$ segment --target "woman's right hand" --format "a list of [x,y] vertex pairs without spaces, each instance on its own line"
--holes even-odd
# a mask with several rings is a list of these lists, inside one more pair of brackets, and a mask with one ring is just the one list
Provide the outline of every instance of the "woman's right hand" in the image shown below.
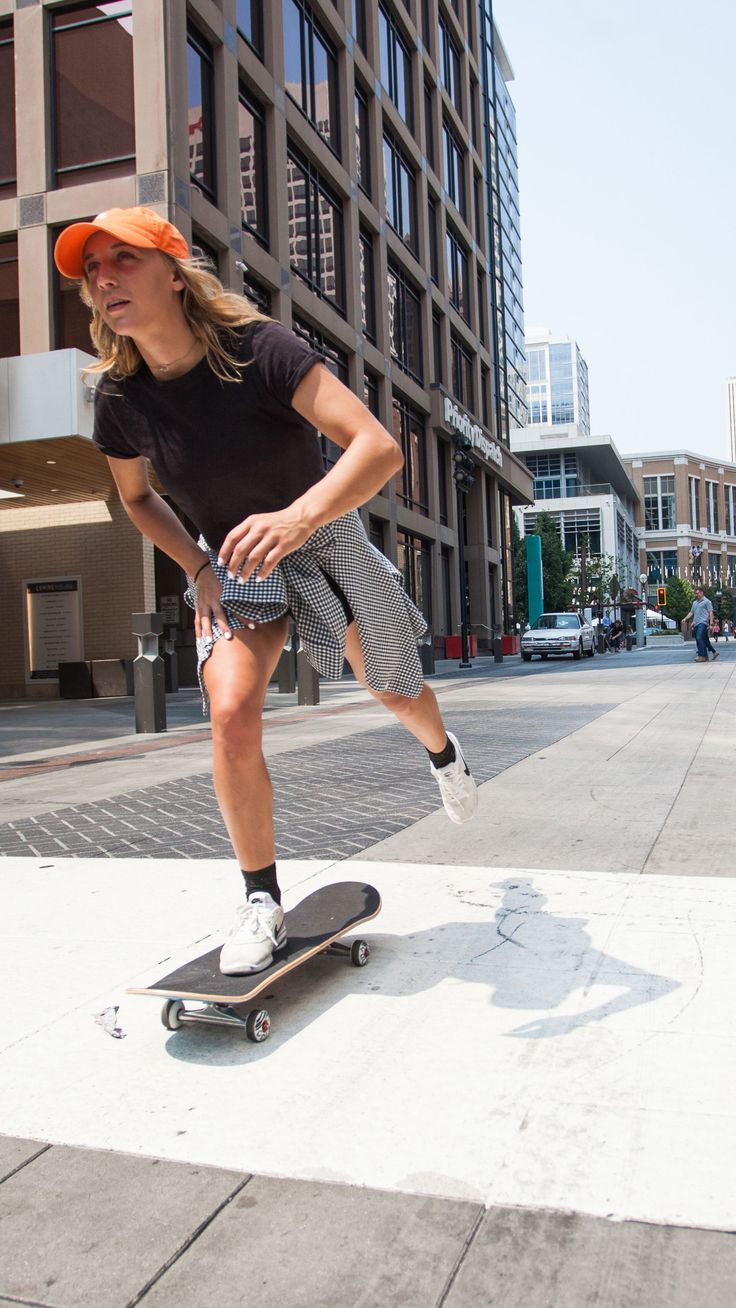
[[225,611],[221,602],[221,586],[211,566],[204,568],[196,582],[195,634],[197,638],[212,638],[212,620],[216,621],[225,638],[231,640],[232,634]]

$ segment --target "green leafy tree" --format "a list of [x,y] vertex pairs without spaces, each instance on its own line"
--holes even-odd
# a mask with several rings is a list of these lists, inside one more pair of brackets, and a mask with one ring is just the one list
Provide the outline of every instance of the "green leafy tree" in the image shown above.
[[667,604],[664,610],[666,616],[680,623],[689,611],[694,597],[694,588],[690,582],[678,577],[669,577],[666,582],[667,594]]
[[542,565],[545,611],[565,611],[571,607],[573,598],[573,581],[569,578],[574,559],[572,553],[563,549],[557,525],[548,513],[540,512],[536,517],[535,533],[541,537]]
[[581,563],[577,558],[573,561],[570,572],[570,579],[573,585],[573,599],[581,610],[591,605],[605,606],[609,602],[611,581],[615,570],[615,560],[611,555],[589,554],[586,563],[586,595],[582,595]]

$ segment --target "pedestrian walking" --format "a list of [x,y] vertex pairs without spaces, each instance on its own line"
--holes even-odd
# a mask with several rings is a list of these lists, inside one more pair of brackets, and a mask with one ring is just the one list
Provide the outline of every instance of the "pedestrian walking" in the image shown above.
[[695,596],[690,609],[684,620],[692,619],[694,636],[696,641],[697,652],[696,661],[703,662],[708,662],[708,651],[710,650],[714,658],[718,658],[718,653],[710,643],[708,633],[713,620],[713,606],[711,601],[706,597],[702,586],[696,586],[695,591]]
[[731,634],[731,624],[729,620],[724,620],[723,625],[723,631],[724,641],[727,643]]
[[[286,940],[275,856],[272,785],[262,752],[262,712],[266,689],[284,646],[290,614],[307,656],[322,675],[338,679],[346,657],[357,678],[425,747],[448,817],[461,824],[477,810],[477,790],[457,739],[445,729],[436,698],[422,676],[417,646],[427,624],[404,590],[399,572],[369,543],[357,511],[403,464],[397,442],[360,401],[330,373],[318,351],[219,282],[207,261],[193,257],[182,233],[151,210],[139,206],[108,211],[62,231],[54,255],[62,275],[79,280],[81,297],[91,311],[91,334],[98,357],[94,442],[107,457],[124,509],[138,529],[181,566],[190,579],[186,598],[194,609],[200,686],[212,720],[213,778],[217,799],[245,881],[246,899],[221,954],[221,969],[229,975],[261,971]],[[148,480],[148,459],[170,498],[201,532],[197,544]],[[335,465],[325,473],[318,437],[322,433],[343,450]]]

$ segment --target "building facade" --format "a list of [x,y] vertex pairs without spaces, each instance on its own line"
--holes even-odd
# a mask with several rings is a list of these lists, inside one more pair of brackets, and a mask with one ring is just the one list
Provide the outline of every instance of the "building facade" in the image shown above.
[[513,438],[514,450],[534,475],[534,505],[516,512],[521,536],[534,533],[538,512],[548,512],[558,528],[563,547],[580,559],[582,540],[586,541],[588,555],[603,555],[611,558],[621,588],[639,585],[639,564],[636,526],[639,492],[627,467],[610,437],[589,437],[576,426],[549,428],[538,432],[531,426]]
[[736,586],[736,463],[704,458],[690,451],[643,454],[625,460],[640,496],[638,527],[641,572],[648,575],[651,599],[656,584],[666,584],[668,578],[678,577],[707,586],[732,588]]
[[[371,540],[398,564],[442,651],[445,636],[459,630],[458,509],[452,479],[452,438],[470,432],[477,477],[467,498],[465,558],[471,629],[485,645],[495,626],[512,629],[511,512],[530,499],[531,477],[509,446],[509,431],[524,419],[521,271],[513,108],[506,85],[512,74],[487,3],[452,0],[135,0],[95,5],[45,0],[23,6],[0,0],[0,384],[9,400],[0,413],[0,489],[4,606],[18,639],[0,677],[0,695],[57,694],[56,682],[29,666],[28,583],[78,581],[81,658],[121,657],[134,653],[130,612],[164,610],[176,644],[185,685],[194,674],[192,615],[181,600],[185,580],[176,566],[140,537],[120,511],[107,467],[91,445],[92,392],[79,375],[89,348],[87,317],[76,287],[58,276],[51,261],[54,241],[62,226],[116,206],[144,203],[171,219],[214,264],[222,280],[322,349],[329,368],[359,395],[401,444],[405,468],[362,512]],[[322,441],[327,467],[338,452]]]
[[546,328],[526,332],[526,349],[528,385],[528,426],[566,427],[575,424],[584,436],[591,436],[588,372],[587,365],[576,342],[570,338],[555,336]]

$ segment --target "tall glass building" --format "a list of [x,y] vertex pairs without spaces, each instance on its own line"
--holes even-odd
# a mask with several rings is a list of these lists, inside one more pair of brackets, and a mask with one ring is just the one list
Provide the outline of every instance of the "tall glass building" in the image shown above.
[[576,342],[567,337],[555,336],[547,329],[528,331],[526,337],[526,347],[528,390],[528,426],[578,426],[581,435],[591,436],[590,422],[588,368]]
[[483,125],[487,166],[485,180],[489,247],[493,252],[493,274],[491,281],[494,345],[497,364],[496,423],[500,437],[508,445],[510,431],[526,426],[527,414],[519,192],[515,110],[507,85],[515,76],[493,18],[492,0],[479,0],[480,67],[482,83]]

